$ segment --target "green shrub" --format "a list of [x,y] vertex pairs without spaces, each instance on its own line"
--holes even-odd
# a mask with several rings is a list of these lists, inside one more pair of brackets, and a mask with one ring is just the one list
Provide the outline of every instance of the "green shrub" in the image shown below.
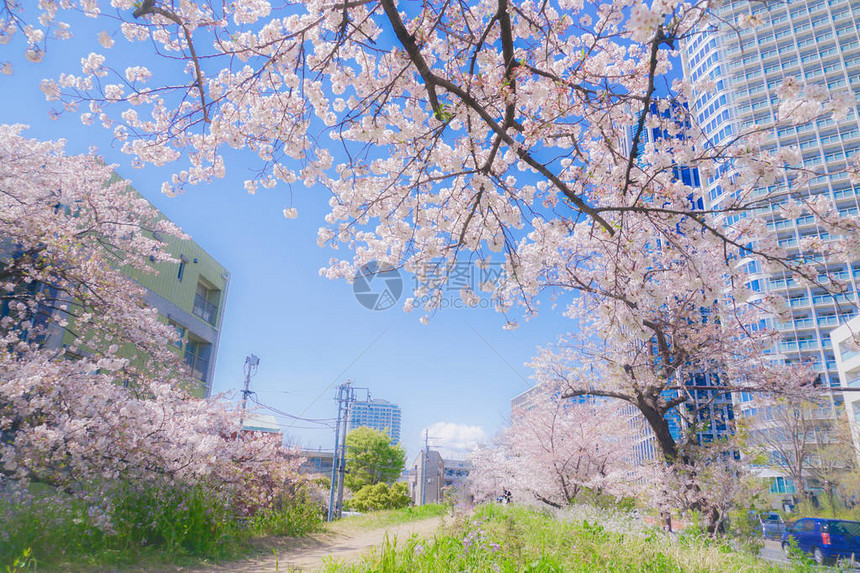
[[31,559],[50,569],[60,564],[132,564],[145,559],[160,562],[176,561],[189,556],[219,558],[234,554],[238,551],[241,532],[235,522],[230,508],[207,492],[202,486],[184,487],[133,486],[125,484],[91,496],[100,500],[110,500],[103,507],[57,492],[0,497],[0,567],[11,567],[27,550]]
[[357,492],[353,496],[349,502],[350,507],[363,512],[368,511],[403,508],[410,504],[410,500],[406,484],[401,481],[390,486],[384,483],[379,483],[375,485],[367,485],[363,487]]
[[134,546],[154,546],[160,548],[169,555],[190,555],[220,557],[233,552],[238,531],[231,507],[211,494],[211,490],[201,485],[187,487],[125,486],[115,494],[113,510],[110,516],[116,544],[130,548]]

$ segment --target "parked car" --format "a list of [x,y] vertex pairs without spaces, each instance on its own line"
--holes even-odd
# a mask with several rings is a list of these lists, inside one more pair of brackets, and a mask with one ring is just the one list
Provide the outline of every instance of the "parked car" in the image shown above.
[[782,536],[782,545],[783,551],[788,552],[791,539],[795,539],[799,549],[812,555],[816,563],[823,564],[828,563],[840,558],[860,558],[860,522],[834,519],[818,518],[802,518],[793,523]]
[[781,540],[787,529],[781,515],[775,512],[764,512],[760,513],[751,513],[750,518],[753,522],[754,529],[765,539]]

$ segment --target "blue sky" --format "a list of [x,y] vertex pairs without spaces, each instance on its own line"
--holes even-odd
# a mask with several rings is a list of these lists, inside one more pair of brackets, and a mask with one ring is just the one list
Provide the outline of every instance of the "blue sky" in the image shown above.
[[[80,72],[79,59],[92,50],[100,51],[94,36],[108,25],[87,18],[74,30],[80,40],[52,43],[42,64],[23,62],[23,46],[19,41],[0,48],[0,61],[12,60],[16,72],[10,76],[0,75],[0,122],[30,124],[27,136],[40,139],[66,138],[68,153],[82,153],[94,144],[108,163],[117,163],[119,174],[132,180],[135,187],[225,266],[232,274],[214,382],[214,392],[235,392],[242,386],[244,358],[253,351],[262,361],[251,387],[261,401],[287,413],[313,419],[331,419],[336,415],[335,386],[349,377],[374,395],[398,404],[402,410],[402,439],[410,459],[423,447],[423,429],[434,426],[431,437],[446,438],[450,444],[466,437],[491,436],[508,422],[511,398],[531,385],[530,372],[525,365],[539,345],[549,343],[572,326],[547,307],[542,315],[526,323],[515,312],[508,315],[521,324],[514,332],[501,329],[507,318],[490,310],[442,310],[426,327],[418,321],[423,312],[403,313],[400,303],[388,311],[369,311],[356,302],[350,284],[320,278],[319,271],[335,253],[317,247],[317,230],[329,208],[325,189],[262,189],[252,196],[242,189],[251,162],[241,151],[227,158],[227,177],[210,185],[189,188],[185,194],[172,198],[160,194],[161,182],[169,176],[171,169],[133,169],[105,129],[83,126],[75,113],[54,121],[47,118],[50,107],[37,87],[42,78]],[[300,446],[330,447],[333,442],[333,429],[279,418],[287,435]],[[299,218],[286,220],[281,210],[289,205],[298,208]],[[125,42],[118,39],[115,51]],[[430,444],[444,445],[439,438]]]

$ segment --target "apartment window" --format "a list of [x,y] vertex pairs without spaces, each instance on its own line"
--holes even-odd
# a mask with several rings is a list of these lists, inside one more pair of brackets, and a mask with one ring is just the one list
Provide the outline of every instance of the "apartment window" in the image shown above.
[[191,370],[193,377],[198,380],[206,382],[211,352],[211,344],[195,338],[189,338],[186,344],[185,349],[184,360]]
[[795,487],[790,479],[782,477],[778,477],[774,479],[771,485],[770,491],[774,494],[792,494],[796,493]]
[[220,291],[202,281],[198,283],[194,301],[193,313],[197,316],[213,326],[217,325],[217,317],[218,305],[220,297]]
[[182,257],[181,255],[177,274],[177,279],[180,283],[183,279],[186,261],[183,255]]

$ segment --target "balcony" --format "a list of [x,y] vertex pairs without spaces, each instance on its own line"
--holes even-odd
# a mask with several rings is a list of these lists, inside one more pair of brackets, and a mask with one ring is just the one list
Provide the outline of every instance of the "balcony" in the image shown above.
[[196,379],[205,382],[207,379],[211,349],[211,345],[191,340],[186,346],[184,357],[184,362],[188,365],[191,370],[192,376]]
[[796,341],[784,341],[779,343],[779,350],[782,352],[794,352],[798,351],[798,345]]
[[792,324],[795,329],[799,329],[812,328],[814,327],[814,321],[810,318],[803,318],[794,320]]
[[819,317],[817,322],[819,326],[835,326],[839,324],[838,317],[830,315],[831,316],[825,316]]
[[195,315],[211,325],[216,327],[217,321],[217,316],[218,306],[210,302],[203,296],[199,293],[197,293],[194,300],[193,313]]

